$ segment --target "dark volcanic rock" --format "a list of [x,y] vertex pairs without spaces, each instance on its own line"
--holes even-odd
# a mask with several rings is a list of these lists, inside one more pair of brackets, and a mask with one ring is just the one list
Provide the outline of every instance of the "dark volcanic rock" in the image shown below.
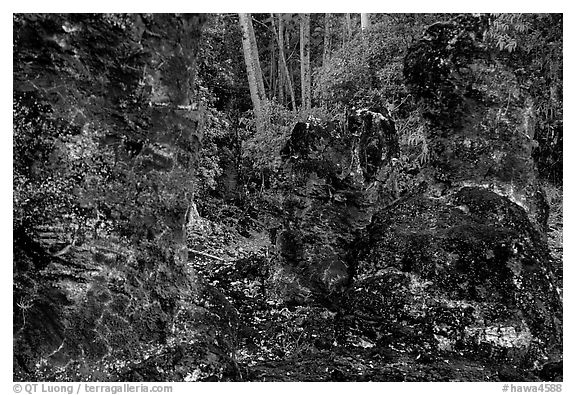
[[433,24],[421,39],[411,47],[405,61],[405,76],[414,94],[419,98],[433,160],[421,172],[423,188],[378,212],[363,238],[358,240],[356,276],[342,303],[342,342],[368,341],[378,346],[399,348],[419,356],[437,356],[443,353],[459,353],[471,358],[489,358],[495,362],[532,369],[543,361],[562,355],[562,313],[561,284],[555,276],[544,234],[547,218],[547,206],[537,181],[531,155],[533,144],[533,117],[530,99],[516,81],[514,74],[494,58],[483,43],[481,33],[486,26],[483,17],[464,15],[449,22]]
[[369,237],[357,247],[361,252],[354,285],[343,300],[347,315],[358,321],[359,330],[347,339],[365,336],[382,346],[400,345],[415,352],[445,351],[465,353],[475,357],[483,356],[502,361],[531,364],[537,359],[543,359],[551,350],[560,351],[562,341],[561,300],[551,268],[546,245],[535,230],[523,209],[505,198],[484,189],[466,187],[440,198],[416,195],[376,215],[368,230]]
[[230,358],[236,324],[234,311],[220,294],[187,271],[185,219],[194,183],[191,175],[202,136],[193,102],[194,67],[203,15],[113,15],[69,14],[31,15],[14,15],[14,355],[14,380],[34,381],[57,380],[142,380],[151,381],[220,379],[235,368]]
[[462,15],[449,22],[436,23],[428,28],[423,38],[410,48],[405,59],[404,73],[409,87],[419,99],[432,153],[431,173],[429,183],[439,186],[441,190],[446,187],[476,186],[492,190],[508,198],[524,208],[538,230],[544,235],[548,212],[548,207],[543,193],[538,183],[531,150],[536,146],[534,138],[535,128],[533,101],[518,82],[514,72],[496,60],[496,56],[489,51],[481,37],[487,26],[486,16]]
[[284,163],[284,207],[283,228],[277,232],[276,243],[280,257],[276,274],[280,292],[286,299],[305,300],[313,293],[325,296],[339,291],[350,281],[351,269],[347,259],[350,245],[358,231],[370,223],[373,212],[377,204],[390,201],[396,197],[392,188],[394,173],[392,158],[398,155],[398,142],[393,123],[389,116],[367,110],[359,110],[348,117],[346,126],[335,123],[321,124],[314,121],[296,124],[288,141],[281,152]]

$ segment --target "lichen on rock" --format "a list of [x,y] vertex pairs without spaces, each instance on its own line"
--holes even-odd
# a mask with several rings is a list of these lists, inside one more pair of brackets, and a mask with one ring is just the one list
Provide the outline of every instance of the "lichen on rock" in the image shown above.
[[514,74],[490,54],[481,37],[486,22],[484,17],[465,15],[429,27],[422,38],[411,47],[405,60],[405,75],[409,86],[418,99],[426,127],[432,160],[420,172],[421,188],[374,214],[372,223],[357,240],[355,280],[343,299],[342,342],[362,334],[383,347],[404,347],[416,353],[459,353],[471,358],[486,358],[528,368],[561,355],[562,341],[562,300],[544,234],[547,217],[547,205],[537,180],[531,154],[533,145],[530,116],[531,100],[515,81]]
[[[465,187],[441,198],[418,195],[377,214],[367,231],[368,237],[358,244],[358,262],[356,282],[348,292],[343,304],[347,315],[361,317],[363,331],[373,331],[376,341],[386,332],[385,328],[402,322],[403,332],[408,327],[415,328],[409,339],[402,341],[417,349],[458,352],[470,355],[505,359],[530,365],[537,359],[545,359],[550,352],[557,352],[562,342],[561,301],[556,289],[546,245],[535,230],[523,209],[505,198],[487,190]],[[391,335],[382,345],[399,342],[397,336]],[[379,323],[376,330],[369,320]]]
[[311,295],[327,295],[341,292],[351,279],[351,268],[348,261],[348,252],[357,232],[368,225],[376,206],[394,198],[396,193],[392,188],[394,173],[392,160],[398,153],[398,142],[393,123],[389,115],[364,109],[351,113],[344,124],[333,122],[323,124],[319,122],[297,123],[281,152],[283,160],[283,173],[286,180],[283,187],[284,204],[283,228],[278,232],[276,244],[279,252],[276,275],[286,281],[278,280],[279,284],[286,284],[283,297],[309,300]]
[[14,21],[15,201],[14,243],[14,379],[20,381],[70,380],[179,381],[191,376],[199,380],[218,379],[235,374],[232,358],[236,326],[235,311],[221,294],[188,271],[185,216],[194,187],[193,169],[202,136],[194,98],[194,66],[199,44],[203,15],[15,14]]

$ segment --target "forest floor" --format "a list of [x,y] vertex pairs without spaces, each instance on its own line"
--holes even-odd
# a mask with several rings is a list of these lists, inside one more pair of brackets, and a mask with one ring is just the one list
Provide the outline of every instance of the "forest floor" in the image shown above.
[[[378,347],[363,338],[352,344],[341,344],[338,340],[338,318],[336,313],[322,306],[302,306],[286,305],[270,291],[268,277],[273,249],[267,230],[258,225],[239,233],[235,227],[206,221],[189,248],[221,258],[216,259],[200,254],[190,254],[190,266],[210,283],[220,290],[239,313],[240,332],[235,358],[241,374],[235,379],[243,381],[529,381],[540,380],[531,370],[517,369],[497,361],[452,353],[430,355],[408,346],[402,347],[395,343],[386,348]],[[562,277],[562,190],[551,199],[548,241],[553,259],[557,264],[558,276]],[[406,335],[400,327],[392,337],[401,338]]]

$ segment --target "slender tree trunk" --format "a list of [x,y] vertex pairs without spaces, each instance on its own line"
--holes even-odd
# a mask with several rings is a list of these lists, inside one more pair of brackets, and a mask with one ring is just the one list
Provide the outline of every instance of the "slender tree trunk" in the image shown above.
[[282,62],[279,55],[279,57],[277,66],[278,76],[278,86],[277,84],[278,99],[281,104],[285,106],[286,102],[284,87],[286,83],[284,74],[284,70]]
[[268,97],[272,97],[276,95],[277,85],[277,73],[276,66],[277,62],[276,55],[275,40],[270,40],[270,59],[269,82],[269,92]]
[[[285,55],[284,48],[285,39],[284,38],[284,26],[283,21],[282,14],[279,14],[278,17],[279,18],[278,25],[277,37],[279,50],[279,59],[282,64],[282,67],[284,71],[284,75],[290,97],[291,102],[293,110],[296,110],[296,104],[295,95],[292,83],[292,79],[288,67]],[[272,13],[271,18],[274,30],[276,33],[276,29],[274,27],[274,16]]]
[[361,28],[362,32],[369,30],[370,26],[370,14],[368,13],[361,13]]
[[[362,45],[362,63],[367,66],[368,60],[368,44],[367,33],[370,28],[370,13],[361,13],[361,23]],[[372,89],[373,83],[373,79],[371,75],[367,77],[368,84],[368,88]]]
[[305,110],[311,110],[311,84],[310,61],[310,14],[301,14],[300,31],[300,47],[301,69],[302,108]]
[[266,93],[264,85],[263,74],[261,69],[261,65],[259,59],[259,53],[255,36],[252,20],[251,14],[244,14],[248,16],[247,17],[247,25],[249,29],[249,38],[251,46],[252,54],[252,59],[254,59],[254,65],[256,73],[256,80],[259,93],[261,99],[266,99]]
[[[294,69],[298,66],[294,65],[295,61],[292,57],[292,53],[287,59],[286,57],[287,67],[287,83],[289,84],[291,97],[292,109],[297,110],[296,100],[295,75]],[[284,43],[286,44],[286,48],[290,49],[291,38],[291,34],[290,30],[284,29]]]
[[352,26],[351,15],[350,13],[346,13],[345,16],[345,40],[348,41],[351,39],[352,33]]
[[327,64],[330,57],[331,45],[331,14],[326,12],[325,16],[325,20],[324,41],[323,62],[323,66]]
[[252,48],[252,43],[250,39],[251,31],[252,27],[250,14],[245,14],[239,13],[239,20],[242,32],[242,43],[250,91],[254,112],[257,120],[260,120],[262,116],[262,99],[261,92],[258,88],[256,63],[259,63],[258,59],[254,59],[254,52]]

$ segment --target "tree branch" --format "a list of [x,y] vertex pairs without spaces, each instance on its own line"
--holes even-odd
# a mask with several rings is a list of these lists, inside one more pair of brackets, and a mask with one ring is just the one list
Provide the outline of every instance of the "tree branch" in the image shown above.
[[188,249],[188,252],[194,254],[199,255],[217,260],[225,262],[229,262],[229,260],[213,255],[200,251],[192,249]]

